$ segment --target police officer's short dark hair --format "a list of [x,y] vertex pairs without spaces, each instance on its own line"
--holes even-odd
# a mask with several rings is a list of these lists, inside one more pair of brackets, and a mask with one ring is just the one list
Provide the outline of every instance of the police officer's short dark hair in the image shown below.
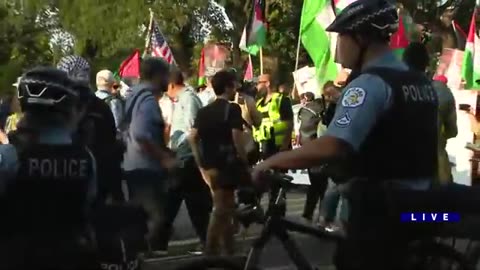
[[227,88],[236,86],[235,85],[236,77],[231,71],[227,70],[223,70],[218,72],[213,76],[211,83],[215,93],[218,96],[224,94]]
[[417,42],[412,42],[405,50],[403,54],[403,60],[411,69],[422,72],[425,72],[429,65],[430,59],[427,48],[423,43]]
[[142,80],[146,80],[148,81],[161,74],[169,74],[170,68],[169,64],[167,62],[160,58],[155,58],[151,57],[149,58],[143,59],[140,66],[140,73]]
[[329,88],[333,88],[336,87],[333,81],[328,81],[324,84],[323,89],[325,90]]
[[182,72],[176,68],[174,68],[170,71],[169,78],[169,83],[172,84],[179,85],[183,85],[184,83],[184,77]]

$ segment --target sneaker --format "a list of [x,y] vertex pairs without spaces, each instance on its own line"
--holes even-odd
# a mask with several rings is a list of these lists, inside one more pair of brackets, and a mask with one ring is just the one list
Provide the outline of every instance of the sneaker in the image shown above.
[[204,251],[203,253],[203,245],[199,244],[196,248],[190,251],[188,251],[188,254],[192,255],[199,256],[203,255]]
[[150,257],[154,257],[152,258],[159,257],[163,257],[168,255],[168,251],[166,250],[154,250],[147,254],[149,258]]
[[334,224],[327,224],[329,225],[325,226],[325,231],[332,233],[338,232],[340,229],[340,227]]

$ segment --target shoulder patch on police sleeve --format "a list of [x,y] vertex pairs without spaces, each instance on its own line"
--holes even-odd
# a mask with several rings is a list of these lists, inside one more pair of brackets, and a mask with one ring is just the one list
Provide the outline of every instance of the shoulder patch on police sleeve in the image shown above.
[[352,108],[361,106],[364,102],[366,97],[366,93],[364,89],[358,87],[355,87],[347,89],[342,99],[342,106],[348,108]]
[[348,126],[351,122],[351,118],[347,111],[343,116],[339,118],[335,121],[335,125],[339,127],[344,127]]

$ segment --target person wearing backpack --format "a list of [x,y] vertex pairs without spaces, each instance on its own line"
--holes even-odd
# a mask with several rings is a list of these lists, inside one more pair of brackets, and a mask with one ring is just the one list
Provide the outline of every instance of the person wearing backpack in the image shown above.
[[76,141],[84,145],[88,146],[91,150],[97,162],[98,168],[98,191],[97,204],[104,204],[109,197],[116,201],[123,201],[124,197],[121,187],[121,165],[123,148],[117,143],[117,132],[113,115],[109,106],[94,94],[89,85],[91,68],[87,60],[77,55],[70,55],[62,58],[57,65],[58,69],[67,72],[70,78],[77,82],[76,89],[81,95],[82,111],[82,117],[74,137]]
[[147,58],[142,60],[140,67],[141,82],[132,88],[132,92],[127,96],[125,122],[127,123],[124,135],[126,143],[126,149],[123,162],[124,176],[128,186],[130,200],[135,204],[143,207],[147,212],[150,219],[150,228],[147,238],[150,244],[152,255],[161,250],[161,229],[167,189],[168,173],[178,166],[175,155],[166,145],[164,137],[164,131],[165,125],[160,107],[158,105],[158,97],[167,90],[170,67],[164,60],[157,58]]
[[[322,119],[323,114],[325,110],[325,104],[322,99],[318,100],[315,100],[315,95],[311,92],[305,92],[301,97],[304,105],[300,109],[298,113],[298,117],[300,124],[299,132],[300,134],[300,144],[303,145],[309,141],[317,138],[317,128]],[[302,217],[306,219],[308,222],[312,222],[314,211],[319,200],[324,194],[328,184],[327,177],[322,171],[321,168],[310,168],[308,172],[311,184],[308,189],[304,210]]]
[[124,103],[117,90],[119,85],[117,84],[113,74],[110,70],[102,70],[97,73],[96,78],[97,91],[96,91],[95,95],[106,103],[110,108],[112,112],[117,130],[120,130],[120,126],[123,121],[124,115]]

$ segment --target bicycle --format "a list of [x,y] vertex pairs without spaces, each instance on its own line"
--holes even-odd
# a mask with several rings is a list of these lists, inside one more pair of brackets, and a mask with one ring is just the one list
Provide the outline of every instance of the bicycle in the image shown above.
[[[254,222],[255,223],[263,224],[263,228],[260,234],[254,241],[247,255],[246,256],[208,257],[201,257],[175,269],[180,270],[196,270],[209,269],[254,270],[261,269],[258,267],[260,257],[265,246],[272,237],[276,237],[280,242],[297,269],[306,270],[311,270],[315,269],[309,262],[302,253],[294,240],[289,234],[289,232],[296,232],[312,236],[322,240],[326,240],[338,242],[344,239],[345,235],[338,233],[329,233],[319,228],[293,221],[282,216],[281,210],[285,203],[284,196],[289,188],[295,185],[290,182],[294,179],[284,174],[270,172],[266,175],[271,181],[273,186],[277,186],[279,191],[275,200],[269,204],[266,211],[262,209],[259,203],[246,206],[237,210],[237,217],[240,223],[246,226]],[[425,269],[438,270],[438,264],[427,266],[438,261],[431,259],[436,257],[450,259],[459,263],[460,267],[456,270],[471,270],[465,258],[460,253],[448,246],[434,241],[421,241],[412,243],[409,248],[409,252],[412,266],[407,269],[418,270]]]

